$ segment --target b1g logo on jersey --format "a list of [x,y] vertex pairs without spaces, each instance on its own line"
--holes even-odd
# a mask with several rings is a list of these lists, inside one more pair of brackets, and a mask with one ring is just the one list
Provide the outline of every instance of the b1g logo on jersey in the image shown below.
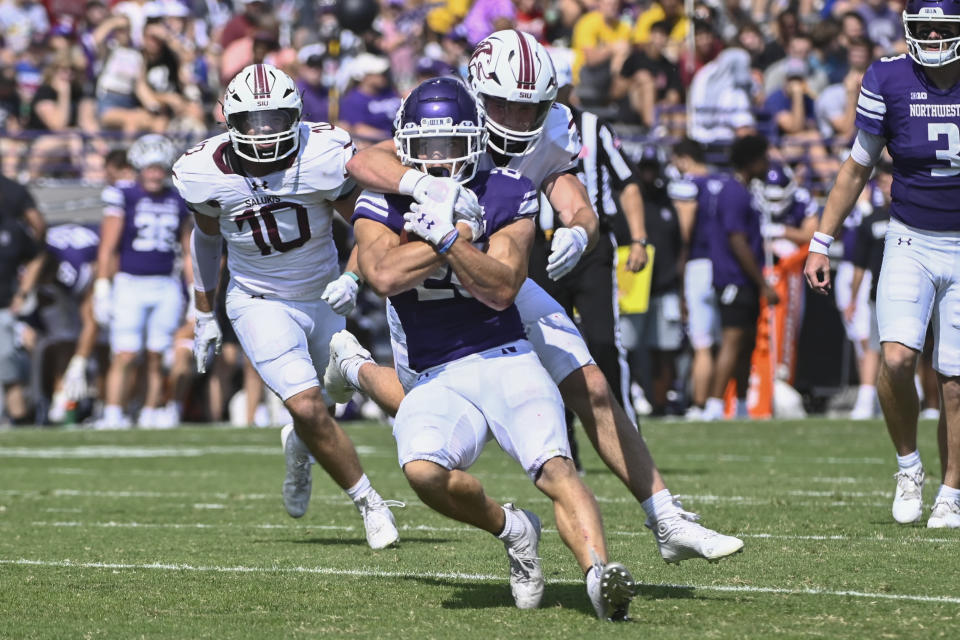
[[928,98],[927,92],[923,91],[912,91],[910,94],[910,100],[927,100]]

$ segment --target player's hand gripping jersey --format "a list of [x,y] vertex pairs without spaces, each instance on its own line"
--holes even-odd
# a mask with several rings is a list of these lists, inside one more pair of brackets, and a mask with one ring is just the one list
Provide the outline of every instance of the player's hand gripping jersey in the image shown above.
[[192,211],[218,219],[221,233],[229,245],[228,266],[235,284],[248,293],[292,300],[310,300],[319,298],[326,284],[340,274],[332,232],[332,202],[349,196],[355,188],[355,182],[347,176],[345,165],[356,151],[348,132],[325,123],[301,123],[299,148],[284,168],[262,177],[249,177],[231,163],[231,143],[227,132],[206,140],[185,153],[174,167],[174,182]]
[[[460,285],[451,267],[445,264],[419,286],[390,298],[405,332],[410,365],[416,372],[525,337],[516,305],[499,312],[476,300]],[[474,190],[484,211],[487,232],[473,244],[483,249],[489,236],[515,220],[536,215],[538,211],[536,190],[528,179],[508,169],[479,172],[465,187]],[[364,192],[358,199],[354,217],[369,219],[383,224],[399,235],[403,231],[404,215],[414,201],[411,197]]]

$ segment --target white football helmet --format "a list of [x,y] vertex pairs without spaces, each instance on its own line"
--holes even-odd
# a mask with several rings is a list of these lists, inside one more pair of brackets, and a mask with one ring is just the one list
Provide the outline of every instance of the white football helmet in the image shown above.
[[527,155],[542,132],[546,118],[557,95],[557,81],[553,63],[546,49],[529,34],[514,30],[503,30],[491,34],[476,46],[468,65],[468,85],[483,105],[487,114],[487,128],[490,134],[489,145],[496,152],[510,156]]
[[234,152],[240,157],[252,162],[272,162],[288,157],[299,148],[299,129],[302,111],[302,99],[293,78],[270,64],[254,64],[246,67],[229,82],[223,100],[223,110]]
[[132,144],[127,153],[128,160],[133,168],[139,171],[149,166],[160,165],[166,170],[171,169],[178,155],[178,149],[171,140],[160,134],[147,134],[139,138]]

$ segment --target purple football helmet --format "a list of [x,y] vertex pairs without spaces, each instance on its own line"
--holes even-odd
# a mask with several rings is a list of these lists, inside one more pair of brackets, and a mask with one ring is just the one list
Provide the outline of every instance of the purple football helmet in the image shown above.
[[763,211],[775,217],[783,214],[788,208],[794,204],[794,200],[798,187],[792,171],[788,166],[772,163],[762,180],[755,180],[752,185],[752,189],[756,202]]
[[[940,67],[960,59],[960,0],[908,0],[902,15],[909,56],[920,65],[928,67]],[[940,38],[930,38],[931,31],[936,31]]]
[[402,163],[433,175],[451,177],[465,184],[475,176],[479,159],[486,149],[488,136],[486,131],[484,110],[463,83],[454,78],[444,77],[427,80],[415,88],[404,101],[396,117],[394,138],[398,154]]

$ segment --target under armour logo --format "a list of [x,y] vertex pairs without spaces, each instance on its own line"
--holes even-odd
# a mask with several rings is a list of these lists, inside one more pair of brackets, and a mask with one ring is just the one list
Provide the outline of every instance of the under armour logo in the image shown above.
[[434,221],[428,220],[426,214],[422,213],[418,219],[418,223],[420,223],[424,225],[427,230],[431,229],[434,224]]
[[907,238],[905,239],[901,237],[899,238],[898,239],[898,246],[903,245],[904,243],[908,246],[911,246],[912,238]]
[[255,192],[259,190],[265,190],[270,189],[268,185],[265,181],[261,180],[260,181],[256,180],[251,180],[250,184],[251,190]]

